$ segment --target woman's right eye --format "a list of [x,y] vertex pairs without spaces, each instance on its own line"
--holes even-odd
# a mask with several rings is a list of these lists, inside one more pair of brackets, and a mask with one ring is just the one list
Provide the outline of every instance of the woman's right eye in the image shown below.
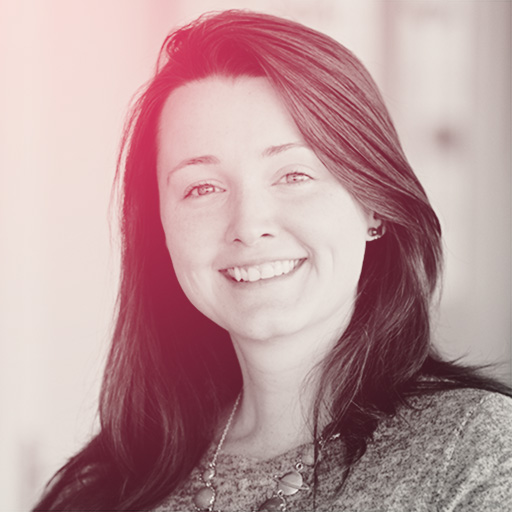
[[213,194],[225,191],[222,188],[210,183],[204,183],[202,184],[194,185],[186,190],[184,196],[186,198],[195,198]]

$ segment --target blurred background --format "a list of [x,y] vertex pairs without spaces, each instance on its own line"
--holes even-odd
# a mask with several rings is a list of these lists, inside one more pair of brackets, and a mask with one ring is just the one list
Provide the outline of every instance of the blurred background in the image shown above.
[[510,384],[511,260],[511,5],[510,1],[445,0],[87,0],[0,0],[0,432],[0,511],[28,510],[48,479],[94,432],[98,390],[110,333],[118,269],[116,222],[110,221],[109,202],[120,135],[127,106],[134,92],[151,76],[161,42],[169,31],[206,11],[246,7],[298,20],[334,37],[357,54],[379,83],[411,163],[424,184],[444,227],[447,267],[436,338],[443,353],[475,363],[499,363],[491,373]]

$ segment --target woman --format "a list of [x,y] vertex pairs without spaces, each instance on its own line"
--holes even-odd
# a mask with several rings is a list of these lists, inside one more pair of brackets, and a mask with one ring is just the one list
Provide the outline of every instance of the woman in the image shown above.
[[236,10],[201,18],[168,37],[162,49],[158,70],[134,107],[123,143],[122,274],[115,331],[100,400],[101,431],[56,476],[35,510],[456,510],[501,508],[511,500],[512,448],[510,438],[511,402],[506,388],[472,370],[440,360],[431,344],[430,313],[441,269],[440,224],[407,161],[377,88],[359,61],[337,42],[302,25],[270,16]]

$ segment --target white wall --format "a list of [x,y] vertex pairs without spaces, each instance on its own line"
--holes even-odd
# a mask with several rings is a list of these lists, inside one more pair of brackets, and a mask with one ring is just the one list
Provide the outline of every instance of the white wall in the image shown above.
[[[89,0],[85,3],[66,0],[3,0],[0,6],[0,113],[0,454],[0,511],[27,510],[49,476],[83,443],[93,429],[99,381],[108,339],[117,272],[117,244],[109,235],[108,208],[117,148],[126,106],[135,91],[151,74],[160,43],[171,28],[207,10],[244,6],[291,17],[337,37],[361,58],[381,85],[411,160],[423,180],[445,226],[448,261],[446,283],[438,333],[444,350],[457,356],[469,350],[471,361],[510,361],[510,8],[509,2],[484,2],[324,0],[169,1],[163,0]],[[510,369],[506,367],[499,375],[509,379]]]
[[173,21],[155,14],[162,6],[145,1],[120,1],[17,0],[4,2],[0,10],[1,65],[0,120],[1,161],[0,194],[1,285],[0,292],[0,338],[1,442],[0,510],[12,511],[28,508],[42,484],[91,433],[114,296],[117,267],[117,246],[109,240],[108,208],[118,146],[126,105],[136,89],[151,75],[158,47]]
[[504,361],[503,365],[494,370],[494,374],[510,383],[511,240],[511,2],[453,1],[403,1],[386,2],[387,73],[384,78],[385,96],[412,164],[428,192],[441,220],[445,238],[446,273],[443,299],[437,331],[437,341],[443,352],[453,357],[467,356],[465,361],[484,364]]

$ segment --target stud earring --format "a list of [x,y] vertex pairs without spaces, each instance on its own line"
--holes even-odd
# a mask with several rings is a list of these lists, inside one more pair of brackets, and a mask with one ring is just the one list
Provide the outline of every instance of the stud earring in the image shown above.
[[371,241],[376,240],[382,237],[385,231],[383,225],[380,225],[378,228],[372,227],[368,229],[368,234],[371,240]]

